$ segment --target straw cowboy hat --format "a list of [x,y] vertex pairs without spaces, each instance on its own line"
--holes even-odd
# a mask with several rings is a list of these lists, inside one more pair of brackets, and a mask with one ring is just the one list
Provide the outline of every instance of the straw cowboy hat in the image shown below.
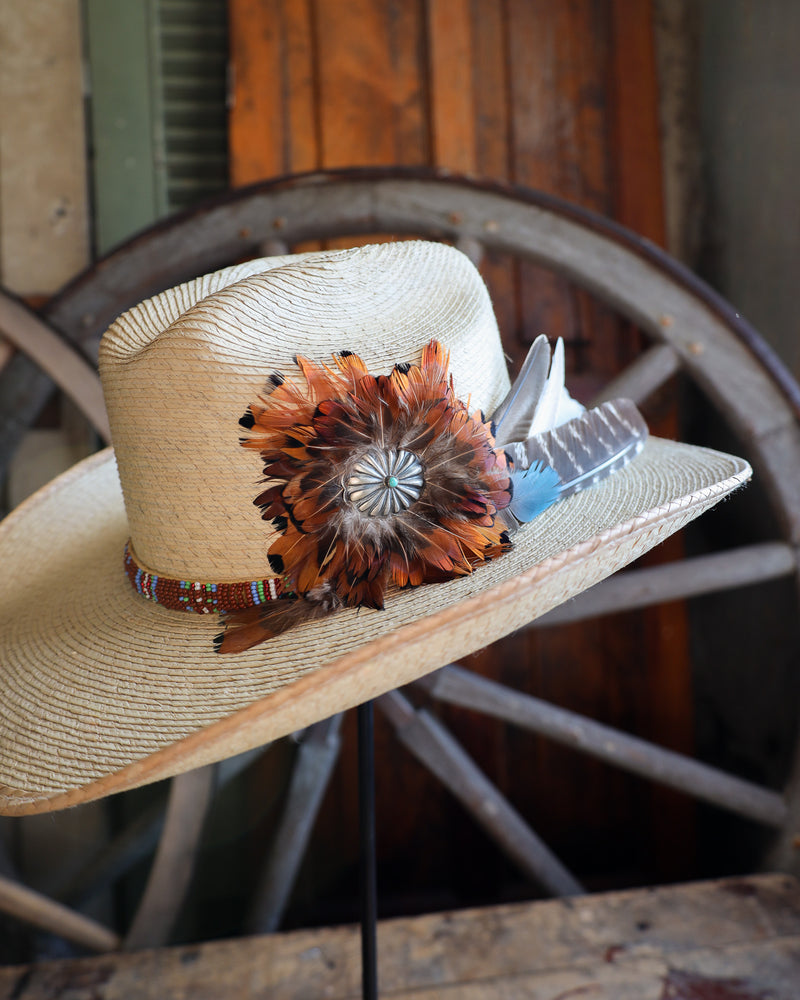
[[[173,288],[125,313],[109,328],[101,347],[101,371],[115,446],[87,459],[30,497],[0,525],[0,813],[23,814],[61,808],[176,774],[265,743],[414,679],[506,635],[617,570],[710,507],[749,477],[747,462],[705,449],[650,438],[627,465],[600,483],[548,506],[532,520],[510,505],[514,481],[518,499],[548,464],[531,458],[529,474],[519,472],[493,440],[487,419],[508,395],[509,379],[488,294],[476,270],[460,252],[439,244],[407,242],[247,262]],[[388,466],[376,473],[361,451],[336,486],[338,500],[309,506],[308,497],[329,487],[301,470],[321,448],[307,434],[309,421],[323,421],[321,434],[356,435],[359,421],[345,413],[357,390],[330,401],[325,397],[343,384],[366,386],[376,408],[397,406],[402,393],[436,396],[424,436],[427,460],[406,443],[389,450]],[[387,550],[377,530],[392,529],[433,491],[442,421],[457,442],[469,442],[468,476],[486,475],[486,488],[470,481],[413,548],[397,532]],[[221,605],[248,624],[264,614],[304,611],[250,647],[219,652]],[[309,524],[328,531],[334,507],[343,532],[353,516],[369,526],[349,550],[329,531],[324,552],[307,547]],[[303,432],[289,427],[292,406],[302,412]]]

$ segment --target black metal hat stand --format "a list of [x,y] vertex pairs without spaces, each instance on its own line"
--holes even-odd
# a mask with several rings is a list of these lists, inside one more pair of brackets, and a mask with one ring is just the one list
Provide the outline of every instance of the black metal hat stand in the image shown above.
[[361,908],[362,994],[364,1000],[378,1000],[377,965],[377,904],[375,794],[374,723],[373,703],[371,701],[359,706],[357,710],[358,732],[358,766]]

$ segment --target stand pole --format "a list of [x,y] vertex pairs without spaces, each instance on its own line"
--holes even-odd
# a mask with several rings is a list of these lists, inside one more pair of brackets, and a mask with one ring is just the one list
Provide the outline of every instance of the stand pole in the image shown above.
[[377,970],[377,899],[376,864],[375,791],[374,742],[374,723],[373,702],[367,702],[357,708],[358,737],[359,828],[360,832],[362,981],[362,995],[365,1000],[378,1000]]

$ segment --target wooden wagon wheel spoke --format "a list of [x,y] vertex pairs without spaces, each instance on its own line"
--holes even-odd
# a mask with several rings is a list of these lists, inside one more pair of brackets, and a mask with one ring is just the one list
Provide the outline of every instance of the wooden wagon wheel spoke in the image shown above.
[[0,337],[0,372],[9,363],[14,353],[14,348],[10,341],[1,336]]
[[416,710],[406,698],[396,690],[376,699],[376,703],[393,726],[399,739],[462,803],[479,823],[518,866],[549,892],[561,896],[577,895],[585,891],[581,885],[470,758],[463,748],[437,719],[423,710]]
[[0,910],[36,927],[54,934],[91,951],[105,952],[117,950],[121,943],[118,935],[103,925],[51,899],[45,895],[0,874]]
[[0,335],[22,352],[53,380],[77,405],[106,443],[110,440],[110,432],[100,380],[94,368],[76,350],[74,346],[56,331],[51,328],[22,302],[5,292],[0,291]]
[[63,902],[76,906],[81,906],[106,887],[124,876],[132,867],[152,854],[158,843],[164,824],[164,803],[157,802],[143,810],[131,824],[110,840],[94,858],[66,881],[50,887],[52,895]]
[[[144,808],[134,820],[114,835],[89,862],[67,877],[50,883],[47,888],[50,894],[61,902],[74,906],[80,906],[125,875],[138,863],[147,859],[156,849],[164,825],[166,802],[159,800]],[[269,748],[268,744],[228,759],[217,765],[214,784],[214,796],[218,795],[223,788]]]
[[260,245],[258,249],[259,255],[267,257],[272,256],[279,256],[288,254],[291,252],[287,243],[283,240],[275,238],[265,239]]
[[579,622],[590,618],[647,607],[652,605],[756,584],[793,575],[797,570],[797,554],[792,546],[780,541],[751,545],[718,553],[690,558],[677,562],[620,572],[549,612],[532,623],[531,628]]
[[592,401],[592,405],[617,398],[629,398],[638,404],[642,403],[665,384],[680,370],[681,364],[680,358],[672,346],[663,343],[651,346],[600,391]]
[[339,734],[342,716],[338,715],[312,726],[304,733],[293,771],[285,807],[279,823],[271,853],[257,882],[247,926],[250,933],[268,933],[276,930],[280,925],[322,801],[338,757],[341,743]]
[[476,710],[516,724],[627,770],[772,827],[780,828],[787,819],[787,807],[783,798],[776,793],[679,754],[525,694],[519,693],[456,666],[450,665],[416,683],[439,700]]
[[485,249],[483,243],[471,236],[461,236],[455,242],[455,246],[469,258],[476,267],[480,267],[484,257]]
[[128,950],[165,945],[189,885],[201,834],[213,788],[214,774],[213,764],[172,778],[164,829],[139,907],[124,942],[124,947]]

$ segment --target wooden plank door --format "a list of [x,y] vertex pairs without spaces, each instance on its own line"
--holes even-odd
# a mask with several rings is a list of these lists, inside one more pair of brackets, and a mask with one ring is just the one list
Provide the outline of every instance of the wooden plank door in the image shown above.
[[[291,172],[364,165],[427,165],[538,188],[620,220],[659,244],[665,238],[651,0],[229,0],[232,76],[230,124],[231,179],[236,186]],[[554,847],[598,885],[610,877],[670,877],[691,872],[691,806],[548,743],[486,722],[471,713],[448,710],[442,714],[473,755]],[[523,633],[471,659],[470,666],[525,690],[684,751],[691,749],[692,712],[684,609],[677,605],[575,628]],[[451,888],[465,872],[473,899],[508,876],[503,862],[495,859],[475,868],[474,859],[492,857],[480,831],[467,829],[456,806],[444,800],[433,783],[379,731],[384,796],[379,821],[386,874],[385,891],[402,893],[403,880]],[[538,333],[565,337],[572,386],[586,398],[636,354],[638,334],[585,294],[547,271],[497,256],[482,262],[508,354],[516,363]],[[319,852],[306,875],[332,879],[322,844],[335,842],[346,862],[354,863],[353,741],[345,734],[344,761],[320,821]],[[675,430],[674,409],[669,405],[650,415],[661,432]]]

